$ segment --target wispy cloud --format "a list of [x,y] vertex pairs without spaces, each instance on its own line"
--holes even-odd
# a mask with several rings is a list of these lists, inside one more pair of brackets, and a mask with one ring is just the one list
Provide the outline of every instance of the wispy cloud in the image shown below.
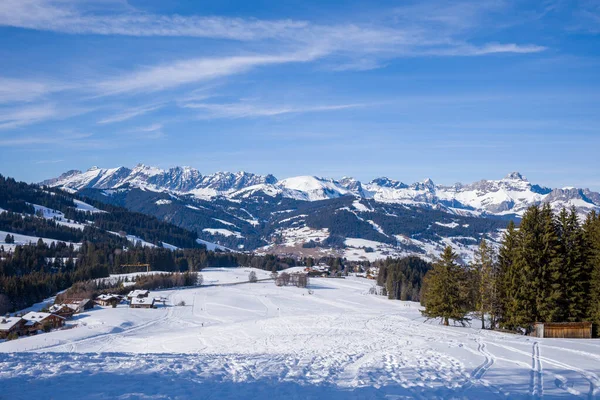
[[163,138],[166,136],[163,131],[163,124],[159,123],[155,123],[150,125],[137,127],[127,132],[128,133],[144,139],[158,139]]
[[151,112],[159,109],[164,106],[161,104],[153,104],[155,105],[150,105],[131,108],[127,109],[98,121],[99,124],[108,124],[112,123],[125,121]]
[[307,62],[313,60],[322,55],[317,49],[280,55],[255,55],[212,58],[194,58],[141,69],[114,79],[104,81],[97,84],[96,88],[99,93],[105,95],[112,95],[124,93],[151,92],[174,88],[186,84],[201,82],[241,73],[260,66],[297,62]]
[[62,159],[57,159],[55,160],[40,160],[35,163],[38,164],[55,164],[60,163],[65,161]]
[[203,110],[201,118],[237,118],[260,117],[268,117],[277,116],[285,114],[291,114],[332,111],[344,110],[353,108],[364,107],[364,104],[346,104],[332,105],[310,106],[281,106],[265,105],[243,102],[238,103],[219,104],[213,103],[190,103],[183,106],[185,108]]
[[52,104],[40,104],[42,105],[25,106],[27,107],[5,109],[0,112],[0,130],[5,129],[11,129],[36,123],[45,120],[57,117],[59,113],[57,108]]
[[126,10],[120,9],[113,13],[91,14],[80,8],[87,4],[76,1],[28,0],[4,0],[0,5],[0,25],[39,30],[76,34],[120,35],[135,36],[180,36],[214,38],[241,40],[255,40],[289,35],[291,31],[304,28],[309,24],[303,21],[283,20],[263,21],[265,20],[234,18],[172,15],[156,15],[143,12],[130,8]]
[[14,79],[4,77],[0,77],[0,103],[28,102],[32,101],[51,93],[66,89],[66,85],[61,85],[51,82],[44,82],[32,80]]
[[[485,16],[505,9],[507,2],[498,0],[481,2],[461,1],[449,5],[442,1],[420,2],[398,8],[392,12],[393,18],[375,23],[342,23],[326,25],[308,21],[284,19],[276,20],[266,20],[210,16],[155,15],[130,8],[110,9],[102,13],[93,13],[83,9],[86,3],[69,0],[4,0],[0,5],[0,25],[73,34],[198,37],[214,39],[227,39],[242,42],[266,41],[270,44],[316,49],[321,55],[333,53],[362,58],[366,54],[380,53],[389,57],[409,56],[421,54],[462,55],[461,50],[467,51],[467,55],[487,55],[485,43],[479,50],[457,35],[474,26],[484,26]],[[505,43],[495,51],[524,53],[544,50],[542,46],[527,44]]]
[[87,107],[59,105],[52,103],[39,103],[41,104],[28,105],[20,107],[0,108],[0,130],[12,129],[39,123],[44,121],[65,119],[90,112],[95,109],[91,107]]
[[56,145],[58,146],[68,144],[74,144],[84,139],[90,138],[93,134],[85,133],[70,133],[66,134],[44,135],[46,134],[22,136],[7,138],[0,138],[0,147],[11,147],[35,145]]

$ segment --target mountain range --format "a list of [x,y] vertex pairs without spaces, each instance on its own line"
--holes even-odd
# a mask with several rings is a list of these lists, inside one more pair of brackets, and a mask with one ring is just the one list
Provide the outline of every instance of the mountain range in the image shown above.
[[471,261],[482,237],[498,247],[509,219],[517,222],[528,207],[535,204],[549,203],[554,210],[575,207],[581,219],[592,210],[600,210],[600,195],[587,189],[567,188],[553,189],[530,183],[521,173],[513,172],[499,180],[482,180],[471,184],[437,185],[430,179],[410,184],[384,177],[364,183],[352,178],[333,179],[310,176],[299,176],[279,180],[272,175],[259,175],[246,172],[222,172],[206,175],[191,167],[177,167],[165,170],[140,164],[133,168],[121,167],[108,169],[94,167],[84,172],[72,170],[40,184],[63,189],[87,198],[153,216],[196,233],[202,242],[210,247],[284,256],[305,257],[337,256],[355,260],[366,260],[413,255],[432,260],[449,244],[465,263]]
[[46,180],[40,184],[63,188],[64,190],[137,188],[159,192],[167,192],[179,195],[190,195],[198,199],[209,200],[220,198],[239,200],[265,195],[273,197],[279,196],[302,201],[316,201],[349,196],[374,200],[380,203],[403,204],[436,209],[459,215],[494,216],[513,218],[521,216],[528,207],[534,204],[548,203],[555,209],[575,207],[581,215],[600,208],[600,193],[578,188],[549,188],[530,183],[521,173],[514,172],[499,180],[483,180],[468,184],[457,183],[450,186],[437,185],[430,179],[410,184],[384,177],[378,178],[366,183],[347,177],[338,180],[311,176],[300,176],[279,180],[273,175],[258,175],[246,172],[222,172],[206,175],[191,167],[176,167],[166,170],[139,164],[133,168],[121,167],[108,169],[93,167],[86,171],[70,170],[57,178]]

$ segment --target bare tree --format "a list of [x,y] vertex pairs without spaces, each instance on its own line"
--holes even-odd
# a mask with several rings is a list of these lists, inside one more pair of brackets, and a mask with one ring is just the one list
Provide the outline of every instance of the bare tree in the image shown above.
[[255,271],[251,271],[248,276],[248,278],[249,282],[254,283],[258,281],[257,276]]
[[291,278],[289,273],[284,272],[279,275],[278,280],[281,280],[281,285],[278,286],[287,286],[290,282],[290,278]]
[[299,274],[298,280],[297,283],[297,287],[304,288],[306,288],[307,287],[309,283],[309,279],[307,274]]
[[202,274],[198,274],[197,277],[197,285],[200,286],[204,283],[204,279]]

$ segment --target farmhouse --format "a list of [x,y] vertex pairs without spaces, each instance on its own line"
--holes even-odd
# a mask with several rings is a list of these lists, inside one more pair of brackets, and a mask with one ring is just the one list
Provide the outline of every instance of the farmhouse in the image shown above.
[[133,297],[130,303],[130,308],[153,308],[155,304],[155,299],[153,298],[141,297]]
[[75,309],[66,304],[55,304],[48,308],[50,313],[60,316],[64,318],[68,318],[72,317],[75,313]]
[[102,294],[95,299],[95,303],[102,306],[115,306],[120,303],[122,299],[119,295],[109,294]]
[[53,328],[55,329],[63,326],[64,324],[65,318],[54,314],[42,312],[29,312],[22,317],[25,321],[24,330],[29,333],[34,333],[47,327]]
[[531,335],[542,338],[592,338],[592,322],[564,322],[562,323],[538,323],[534,324],[534,330]]
[[147,298],[149,294],[149,290],[133,290],[127,294],[127,298],[130,302],[133,298]]
[[13,317],[7,316],[5,317],[0,317],[0,339],[6,339],[10,334],[15,333],[19,336],[23,330],[26,321],[20,317]]
[[94,303],[93,301],[89,299],[79,298],[70,298],[66,300],[62,303],[67,305],[74,310],[76,314],[80,313],[86,310],[92,309],[94,307]]

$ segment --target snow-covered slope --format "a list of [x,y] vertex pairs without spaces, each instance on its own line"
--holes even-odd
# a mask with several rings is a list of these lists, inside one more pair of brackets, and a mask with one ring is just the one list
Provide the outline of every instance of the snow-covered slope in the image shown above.
[[[115,307],[94,307],[68,322],[69,328],[0,343],[0,397],[8,399],[41,398],[79,399],[273,399],[511,399],[545,398],[549,399],[596,398],[600,387],[598,364],[600,360],[599,340],[542,339],[478,329],[477,322],[471,327],[445,326],[422,318],[419,303],[388,300],[384,297],[368,294],[374,283],[368,279],[353,277],[342,279],[314,278],[307,289],[275,286],[272,281],[224,286],[247,280],[250,268],[202,270],[204,281],[212,286],[150,292],[150,296],[167,298],[167,304],[156,309],[130,309],[124,304]],[[268,277],[269,272],[255,270],[259,278]]]
[[592,210],[600,210],[600,194],[586,189],[569,188],[559,189],[546,188],[531,183],[519,173],[514,172],[499,180],[483,180],[469,184],[458,183],[451,186],[436,185],[431,179],[409,185],[386,177],[378,178],[366,184],[348,177],[337,180],[312,176],[296,176],[279,181],[272,175],[263,176],[245,172],[231,173],[223,172],[202,176],[199,171],[189,167],[179,167],[163,170],[141,164],[132,169],[122,167],[110,169],[92,168],[85,172],[70,171],[56,178],[41,183],[48,185],[76,191],[86,188],[113,189],[130,186],[155,191],[166,191],[176,194],[191,194],[202,199],[224,197],[234,200],[243,200],[257,195],[278,196],[300,200],[313,201],[330,199],[348,195],[370,199],[380,202],[413,205],[439,209],[452,213],[466,215],[520,216],[530,205],[548,203],[556,210],[565,207],[575,207],[582,216]]

